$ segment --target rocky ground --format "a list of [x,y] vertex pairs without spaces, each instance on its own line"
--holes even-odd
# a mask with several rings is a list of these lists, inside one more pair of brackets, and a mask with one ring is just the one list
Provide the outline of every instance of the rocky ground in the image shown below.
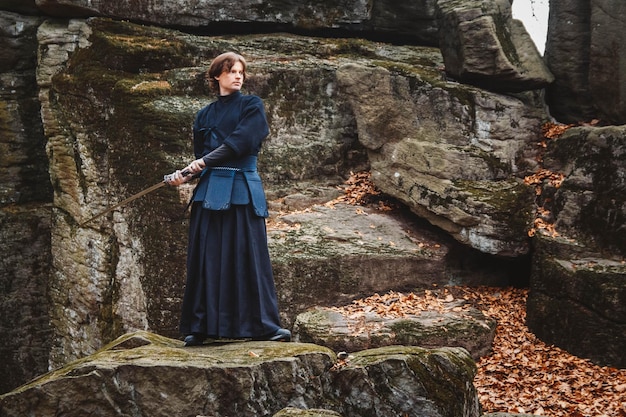
[[[586,359],[581,359],[553,345],[548,345],[532,334],[526,325],[526,304],[528,293],[526,288],[471,286],[442,286],[434,284],[432,289],[403,293],[392,291],[356,300],[337,309],[349,317],[372,311],[387,319],[406,317],[428,311],[443,311],[447,302],[462,300],[468,301],[463,310],[473,306],[498,323],[491,353],[478,361],[478,372],[475,381],[483,413],[517,413],[556,417],[626,417],[626,370],[597,365]],[[377,199],[379,192],[371,183],[367,174],[354,174],[347,182],[343,195],[330,203],[342,202],[358,206],[376,206],[379,211],[393,210],[386,198]],[[534,232],[555,233],[551,224],[535,222]],[[270,221],[269,228],[277,226]],[[353,331],[369,331],[362,328]]]
[[598,366],[587,360],[578,358],[555,346],[547,345],[533,335],[525,325],[525,306],[527,294],[527,289],[483,287],[448,287],[439,289],[428,290],[422,293],[391,293],[358,300],[347,308],[364,308],[385,311],[389,317],[416,313],[416,309],[435,309],[445,300],[463,298],[498,322],[492,353],[478,361],[478,373],[474,381],[484,413],[504,412],[541,415],[555,417],[617,417],[626,416],[626,369],[620,369]]

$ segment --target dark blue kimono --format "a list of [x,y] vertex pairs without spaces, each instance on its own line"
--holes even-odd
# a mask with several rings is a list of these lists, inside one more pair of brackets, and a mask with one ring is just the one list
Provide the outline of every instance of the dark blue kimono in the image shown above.
[[211,338],[263,338],[274,334],[280,327],[280,322],[272,270],[268,251],[265,219],[268,215],[264,192],[256,168],[256,158],[262,143],[269,131],[263,104],[259,97],[237,93],[222,97],[197,112],[194,124],[194,151],[196,158],[200,158],[223,144],[233,149],[236,156],[217,167],[205,169],[195,190],[190,219],[187,266],[187,281],[183,302],[180,330],[183,335],[198,334]]

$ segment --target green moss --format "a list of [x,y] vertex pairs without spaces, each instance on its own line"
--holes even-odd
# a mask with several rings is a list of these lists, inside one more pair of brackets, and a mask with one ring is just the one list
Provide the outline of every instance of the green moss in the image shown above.
[[[300,343],[248,342],[237,341],[205,343],[205,347],[190,348],[185,349],[182,342],[147,332],[137,332],[121,336],[93,354],[69,363],[59,369],[49,372],[11,392],[10,396],[53,381],[71,377],[79,377],[99,368],[113,368],[130,364],[150,366],[156,362],[165,369],[169,366],[208,368],[239,368],[243,366],[260,366],[264,363],[276,361],[291,361],[295,358],[304,355],[317,355],[330,367],[336,355],[329,349],[317,345]],[[258,356],[249,354],[253,350]]]
[[[184,42],[182,37],[174,31],[150,26],[144,26],[122,21],[114,21],[107,19],[94,19],[91,23],[93,31],[89,40],[93,46],[83,50],[94,59],[104,68],[112,70],[122,70],[126,72],[158,72],[164,69],[185,66],[192,66],[196,61],[197,48],[191,44]],[[73,58],[72,65],[79,65],[89,62],[85,59]],[[94,54],[87,51],[98,52]]]
[[453,185],[463,193],[467,193],[473,200],[483,202],[490,205],[494,210],[489,210],[490,217],[495,221],[507,224],[512,238],[518,239],[526,235],[527,230],[531,227],[534,218],[535,196],[533,188],[524,184],[520,181],[501,181],[493,182],[460,180],[456,180]]
[[391,61],[373,60],[372,62],[376,65],[386,69],[391,73],[401,75],[413,79],[417,77],[422,80],[427,80],[432,83],[441,78],[441,73],[433,67],[429,66],[413,65],[408,63],[402,62]]

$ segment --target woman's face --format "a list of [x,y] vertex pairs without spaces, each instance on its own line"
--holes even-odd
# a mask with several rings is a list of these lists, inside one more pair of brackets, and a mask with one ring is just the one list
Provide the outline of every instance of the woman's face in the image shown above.
[[221,74],[215,78],[218,82],[220,91],[220,95],[228,95],[240,90],[243,84],[244,78],[244,71],[242,63],[238,61],[234,63],[230,70],[226,70]]

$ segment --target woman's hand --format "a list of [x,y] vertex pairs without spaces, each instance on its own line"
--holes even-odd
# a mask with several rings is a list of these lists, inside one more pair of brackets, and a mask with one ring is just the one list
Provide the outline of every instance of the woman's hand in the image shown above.
[[188,171],[192,176],[196,174],[201,172],[205,167],[206,165],[203,159],[201,158],[196,160],[195,160],[188,165],[188,166],[183,169],[183,171]]
[[191,177],[191,175],[183,175],[181,170],[177,170],[171,174],[167,175],[164,177],[164,181],[169,185],[174,186],[178,186],[188,181]]
[[168,185],[177,186],[187,182],[192,179],[194,175],[200,172],[204,169],[205,165],[203,159],[197,159],[190,163],[188,166],[181,170],[178,170],[171,174],[165,176],[164,180]]

